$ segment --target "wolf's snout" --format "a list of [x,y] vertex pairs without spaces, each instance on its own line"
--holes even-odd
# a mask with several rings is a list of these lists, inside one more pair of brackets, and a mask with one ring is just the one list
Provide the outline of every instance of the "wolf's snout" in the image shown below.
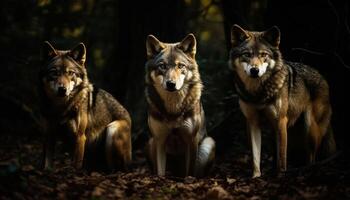
[[62,97],[66,96],[67,88],[63,86],[62,86],[58,88],[58,96]]
[[251,68],[250,71],[250,75],[255,78],[258,77],[259,73],[259,69],[257,68]]
[[172,81],[167,81],[166,84],[166,88],[169,92],[170,90],[171,92],[176,90],[176,83]]

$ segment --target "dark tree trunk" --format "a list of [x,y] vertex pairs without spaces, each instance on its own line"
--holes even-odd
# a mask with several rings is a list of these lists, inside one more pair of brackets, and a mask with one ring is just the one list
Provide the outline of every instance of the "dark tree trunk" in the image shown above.
[[232,25],[237,24],[246,29],[255,30],[260,30],[264,28],[263,18],[261,17],[266,10],[267,0],[254,0],[250,1],[242,0],[221,0],[221,5],[224,18],[224,28],[226,40],[226,47],[228,50],[231,48],[230,39],[230,34]]
[[231,29],[232,25],[237,24],[241,26],[245,26],[247,25],[244,21],[244,17],[241,12],[241,10],[240,1],[222,0],[221,3],[222,10],[224,18],[224,27],[226,42],[226,47],[228,51],[230,50],[231,46],[230,40],[231,38]]

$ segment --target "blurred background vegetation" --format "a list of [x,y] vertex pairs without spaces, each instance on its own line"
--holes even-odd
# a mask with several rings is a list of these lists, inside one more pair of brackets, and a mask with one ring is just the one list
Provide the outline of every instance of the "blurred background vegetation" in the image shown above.
[[[0,22],[1,26],[0,37],[0,103],[0,134],[40,137],[40,118],[36,88],[39,65],[40,51],[43,41],[48,40],[58,49],[68,49],[82,41],[87,47],[87,65],[90,81],[112,93],[129,111],[133,120],[133,141],[136,146],[143,146],[148,130],[146,120],[147,113],[144,90],[145,39],[148,34],[153,34],[162,41],[173,42],[179,41],[191,32],[197,37],[198,43],[197,58],[205,87],[203,97],[208,123],[209,132],[219,141],[224,140],[229,134],[227,120],[231,120],[239,111],[231,74],[227,67],[230,27],[236,23],[247,29],[256,30],[264,30],[273,25],[278,25],[282,32],[281,49],[284,57],[289,60],[303,62],[317,68],[330,83],[332,100],[334,110],[333,121],[336,136],[340,147],[345,136],[344,129],[346,121],[344,109],[347,105],[345,95],[349,81],[350,46],[349,9],[349,1],[313,0],[306,1],[298,0],[279,1],[275,0],[160,0],[139,1],[133,0],[77,0],[73,1],[61,0],[1,0],[0,5]],[[239,118],[235,122],[243,125],[243,119]]]

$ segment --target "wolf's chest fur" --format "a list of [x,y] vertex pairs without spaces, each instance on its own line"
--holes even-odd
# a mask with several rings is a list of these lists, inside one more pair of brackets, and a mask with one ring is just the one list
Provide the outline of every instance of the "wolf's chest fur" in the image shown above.
[[188,118],[181,120],[175,120],[169,121],[161,120],[154,118],[151,114],[148,119],[149,126],[152,132],[153,136],[153,137],[158,138],[163,141],[167,141],[165,145],[168,153],[175,154],[181,153],[183,149],[182,150],[177,147],[184,147],[185,143],[184,138],[188,137],[192,135],[194,131],[195,125],[193,118]]
[[266,73],[263,77],[259,78],[253,78],[246,76],[243,71],[238,69],[235,73],[235,86],[238,94],[241,99],[249,103],[260,104],[262,105],[271,103],[278,98],[279,93],[284,86],[289,85],[289,67],[282,62],[280,66],[276,66],[277,69],[274,71]]
[[155,88],[159,97],[161,101],[160,102],[163,106],[164,110],[152,100],[152,95],[149,100],[152,106],[151,107],[151,111],[149,117],[149,122],[151,127],[157,127],[158,131],[155,132],[155,134],[166,135],[170,133],[175,132],[173,130],[181,131],[191,133],[193,132],[194,123],[193,119],[195,115],[193,111],[196,107],[199,102],[199,99],[191,97],[188,93],[189,92],[187,86],[184,86],[180,91],[176,92],[167,92],[160,88]]
[[166,91],[158,86],[157,84],[156,89],[157,91],[161,99],[162,99],[165,110],[167,112],[170,114],[177,114],[182,112],[183,108],[184,101],[186,97],[187,90],[187,86],[184,86],[184,88],[177,92],[170,92]]

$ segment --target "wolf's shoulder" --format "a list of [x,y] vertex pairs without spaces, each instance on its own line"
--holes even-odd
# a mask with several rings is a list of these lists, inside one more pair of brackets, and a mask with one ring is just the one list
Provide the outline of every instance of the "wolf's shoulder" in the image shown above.
[[93,93],[94,93],[96,98],[111,99],[112,99],[116,100],[113,95],[108,92],[105,90],[99,87],[95,86],[94,85]]
[[127,111],[112,94],[98,87],[94,87],[93,91],[91,93],[91,107],[95,114],[106,115],[110,115],[115,116],[111,118],[125,119],[129,121],[130,121],[130,117],[128,112]]
[[286,66],[295,73],[299,75],[304,75],[311,76],[309,75],[316,76],[320,76],[320,74],[317,69],[306,64],[300,62],[284,61],[284,65]]
[[301,81],[305,84],[310,87],[318,87],[321,85],[327,85],[325,78],[321,75],[317,69],[308,65],[298,62],[285,61],[284,63],[289,69],[291,79],[295,82]]
[[112,94],[101,88],[95,86],[92,88],[94,88],[91,93],[92,93],[92,97],[93,103],[94,101],[96,105],[98,104],[102,104],[114,106],[119,106],[120,103],[119,102]]

